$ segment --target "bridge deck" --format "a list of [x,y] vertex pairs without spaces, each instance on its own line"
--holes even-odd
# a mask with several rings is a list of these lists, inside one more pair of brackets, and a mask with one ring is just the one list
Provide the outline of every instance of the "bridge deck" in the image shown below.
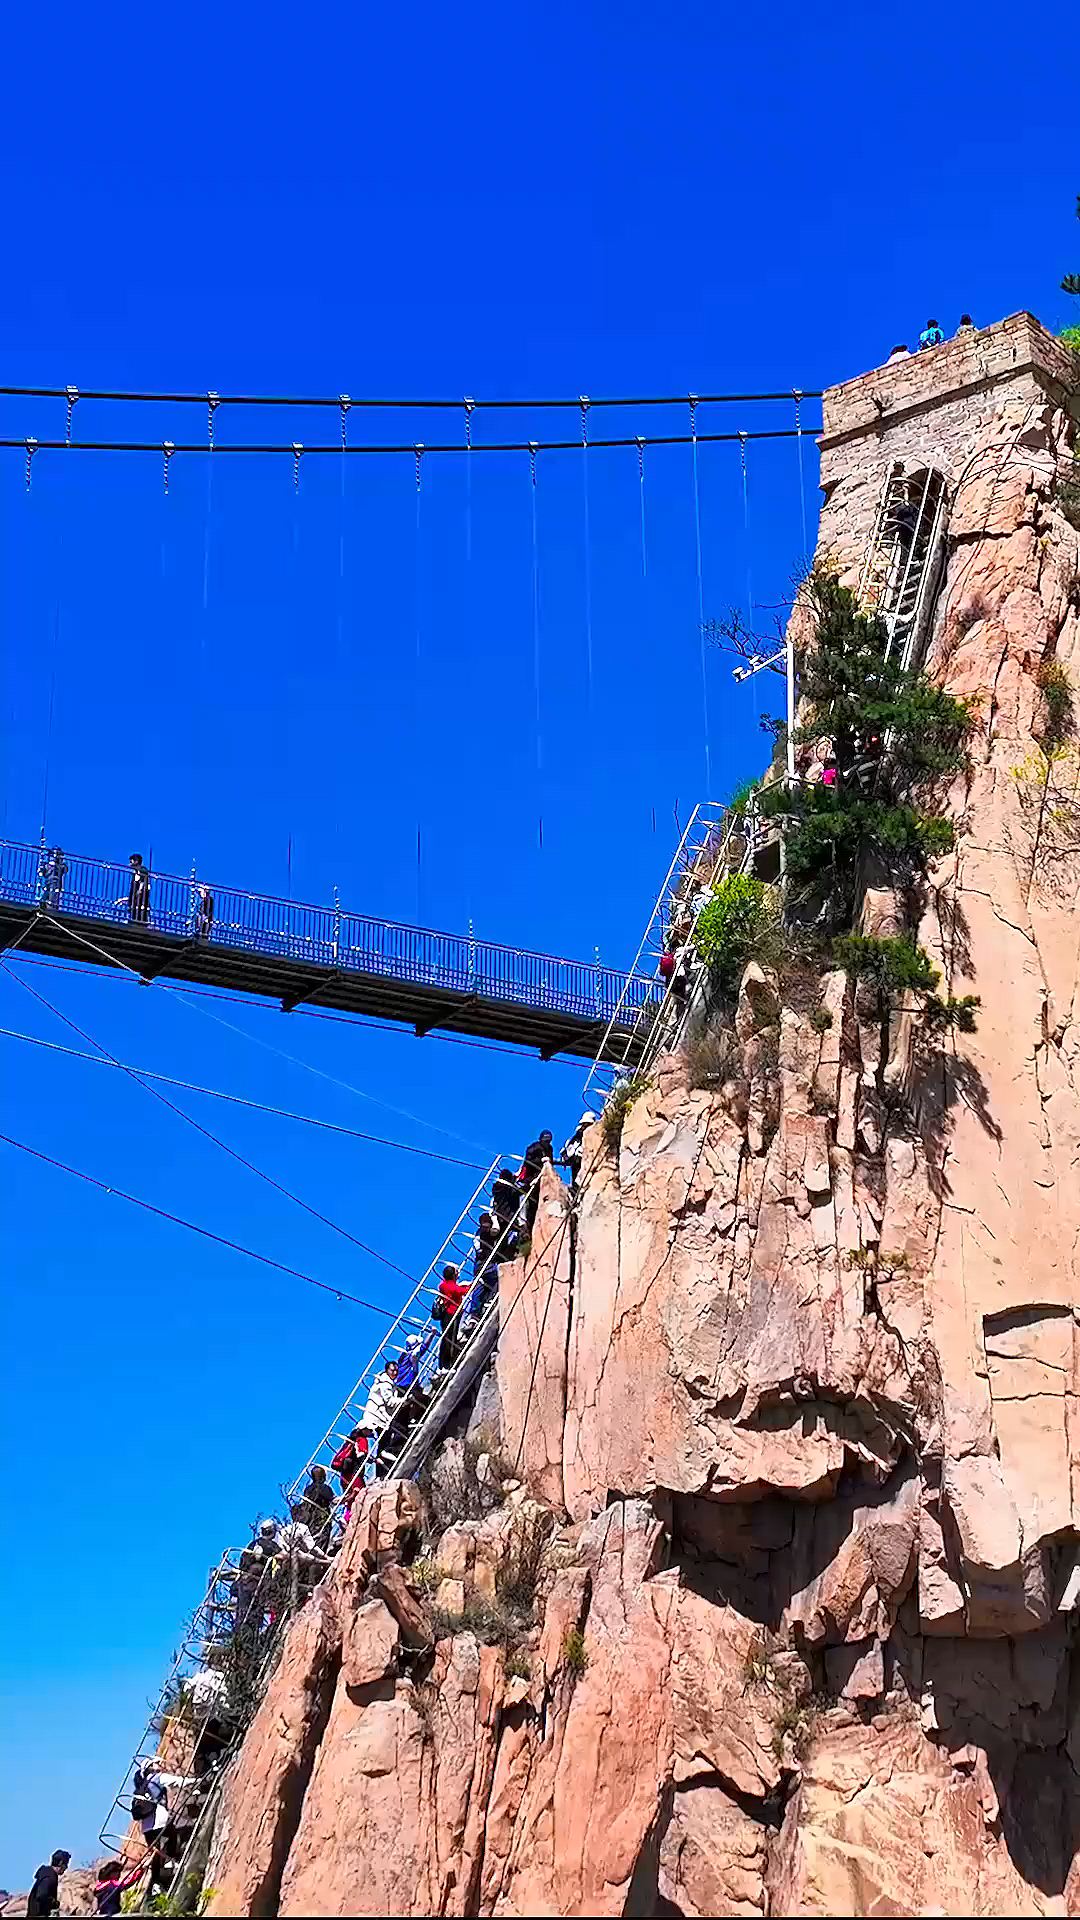
[[272,897],[215,887],[209,915],[192,880],[154,873],[144,909],[131,910],[128,866],[65,855],[60,872],[44,870],[37,847],[0,841],[0,945],[79,961],[127,967],[146,979],[165,977],[277,999],[287,1011],[304,1003],[410,1025],[420,1034],[440,1029],[537,1049],[543,1057],[564,1054],[595,1059],[613,1015],[619,1015],[606,1043],[626,1059],[625,1041],[642,1007],[660,998],[658,982],[599,967]]

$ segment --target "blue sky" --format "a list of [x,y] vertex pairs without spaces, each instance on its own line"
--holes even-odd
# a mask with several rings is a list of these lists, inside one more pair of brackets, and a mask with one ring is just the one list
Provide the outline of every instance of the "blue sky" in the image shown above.
[[[608,394],[815,387],[864,370],[935,313],[948,328],[967,307],[981,323],[1028,305],[1054,326],[1069,318],[1056,281],[1075,258],[1075,126],[1049,110],[1044,56],[998,4],[970,14],[586,6],[212,11],[200,1],[168,16],[23,12],[8,27],[18,106],[5,117],[7,298],[0,316],[4,383],[400,395]],[[288,459],[228,463],[177,462],[166,501],[158,462],[40,455],[28,497],[18,454],[0,457],[5,834],[37,839],[47,759],[49,837],[90,855],[152,850],[156,866],[325,901],[335,883],[351,906],[579,956],[628,961],[684,818],[704,784],[692,485],[684,449],[647,456],[647,575],[642,578],[636,457],[597,453],[588,464],[593,675],[587,676],[582,468],[578,455],[540,457],[541,679],[536,741],[528,462],[495,456],[473,463],[471,559],[466,556],[464,462],[426,460],[418,539],[412,461],[307,462],[295,496]],[[4,1157],[7,1485],[11,1571],[2,1601],[8,1785],[0,1829],[0,1883],[17,1888],[55,1845],[86,1857],[208,1564],[302,1461],[376,1341],[374,1320],[8,1152]],[[521,1146],[540,1124],[568,1130],[580,1111],[579,1068],[230,1005],[231,1032],[175,993],[14,963],[12,969],[124,1060],[470,1158]],[[377,1302],[396,1299],[395,1278],[228,1161],[123,1076],[0,1037],[4,1131]],[[192,1112],[343,1225],[413,1271],[425,1263],[471,1188],[468,1172],[189,1097]],[[748,541],[737,449],[701,449],[705,612],[778,601],[803,549],[795,450],[750,445]],[[715,656],[708,661],[713,788],[720,797],[764,758],[754,703]],[[75,419],[82,436],[198,438],[201,414],[138,415],[84,404]],[[17,981],[0,974],[0,1025],[81,1046]],[[332,436],[337,419],[219,419],[220,438]],[[58,404],[3,402],[3,433],[63,431]],[[379,437],[435,440],[449,423],[388,415]],[[703,417],[702,429],[764,426],[769,408]],[[548,417],[503,422],[513,438],[543,437]]]

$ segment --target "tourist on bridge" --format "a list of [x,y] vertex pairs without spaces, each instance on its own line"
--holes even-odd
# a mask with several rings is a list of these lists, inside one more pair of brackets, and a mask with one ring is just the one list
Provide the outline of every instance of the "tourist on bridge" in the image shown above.
[[519,1218],[521,1196],[518,1182],[511,1168],[503,1167],[492,1186],[492,1205],[499,1231],[499,1241],[500,1251],[507,1260],[513,1258],[516,1252],[516,1230]]
[[199,884],[196,889],[195,906],[195,938],[201,940],[209,939],[212,930],[214,915],[214,896],[207,885]]
[[929,318],[925,329],[919,335],[919,349],[924,350],[942,343],[945,336],[937,321]]
[[143,861],[142,855],[134,852],[129,858],[130,874],[127,900],[129,917],[133,923],[146,925],[149,919],[150,893],[150,874]]
[[539,1202],[539,1179],[544,1163],[553,1164],[554,1156],[551,1130],[546,1129],[541,1131],[537,1139],[529,1144],[526,1150],[519,1178],[524,1191],[524,1203],[526,1230],[531,1234]]
[[60,910],[64,883],[67,871],[67,863],[62,850],[59,846],[53,846],[47,853],[43,850],[40,858],[38,871],[40,884],[39,905],[43,911]]
[[439,1350],[439,1368],[444,1371],[452,1367],[460,1350],[460,1311],[470,1291],[469,1285],[461,1281],[459,1267],[449,1263],[444,1268],[432,1310],[432,1317],[440,1327],[444,1329]]
[[70,1862],[70,1853],[65,1850],[56,1850],[51,1856],[50,1862],[39,1866],[32,1887],[28,1896],[26,1912],[30,1920],[46,1920],[59,1913],[59,1878],[66,1870]]
[[301,1496],[301,1517],[310,1528],[317,1547],[325,1549],[330,1539],[334,1498],[332,1489],[328,1481],[326,1468],[319,1463],[312,1467],[308,1481]]
[[145,1861],[125,1872],[126,1863],[122,1860],[112,1860],[104,1863],[98,1868],[94,1890],[95,1912],[100,1915],[119,1915],[122,1910],[122,1895],[142,1877],[145,1870]]

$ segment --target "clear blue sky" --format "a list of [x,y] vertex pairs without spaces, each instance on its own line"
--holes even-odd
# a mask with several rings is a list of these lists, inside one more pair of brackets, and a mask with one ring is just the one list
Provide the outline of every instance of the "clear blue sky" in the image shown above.
[[[1076,259],[1074,115],[1051,110],[1045,49],[1004,8],[843,11],[626,6],[230,10],[196,3],[177,14],[23,10],[9,20],[2,381],[152,388],[498,395],[814,387],[865,369],[935,313],[946,327],[1030,306],[1054,326],[1068,318],[1056,281]],[[48,835],[85,853],[150,852],[158,866],[281,891],[297,894],[446,926],[616,963],[630,958],[674,839],[704,780],[692,491],[683,451],[648,459],[648,578],[641,580],[636,458],[597,454],[589,467],[594,678],[586,676],[581,465],[576,455],[542,459],[537,497],[542,587],[541,753],[535,737],[528,466],[507,458],[474,463],[472,559],[466,562],[463,463],[427,463],[418,549],[411,461],[306,467],[295,499],[288,461],[228,464],[177,463],[166,502],[158,463],[41,455],[28,499],[18,454],[0,457],[5,833],[37,839],[53,676]],[[0,1883],[17,1888],[55,1845],[87,1856],[206,1568],[302,1462],[375,1342],[377,1322],[9,1153],[4,1156],[7,1539],[3,1634],[7,1754]],[[494,1153],[577,1119],[579,1069],[232,1006],[233,1034],[162,991],[16,964],[15,970],[124,1059],[455,1152],[434,1125]],[[377,1301],[396,1297],[393,1277],[238,1170],[122,1076],[0,1039],[4,1128],[36,1146]],[[469,1174],[191,1098],[192,1110],[326,1212],[412,1270],[423,1265],[469,1191]],[[750,446],[750,543],[736,450],[702,450],[705,612],[778,601],[802,548],[795,452]],[[764,757],[754,704],[711,659],[713,789],[721,796]],[[196,438],[200,415],[134,416],[79,407],[80,432]],[[72,1037],[15,982],[0,975],[0,1024],[67,1043]],[[311,441],[337,421],[220,420],[222,438],[260,430]],[[3,432],[55,434],[61,406],[6,402]],[[448,423],[385,417],[385,437],[433,440]],[[355,1086],[363,1099],[256,1044],[261,1039]],[[749,410],[712,426],[759,427],[767,410]],[[544,416],[506,423],[527,438],[550,427]]]

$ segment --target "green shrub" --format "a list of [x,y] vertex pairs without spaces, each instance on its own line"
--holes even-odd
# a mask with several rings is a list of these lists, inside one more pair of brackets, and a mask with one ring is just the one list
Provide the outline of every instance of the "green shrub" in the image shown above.
[[818,1006],[809,1014],[809,1022],[814,1031],[821,1034],[831,1029],[833,1022],[833,1015],[828,1009],[822,1006]]
[[507,1648],[504,1657],[504,1671],[507,1677],[528,1680],[532,1678],[532,1660],[528,1652],[522,1648]]
[[690,1088],[702,1090],[715,1090],[730,1078],[736,1066],[737,1042],[733,1031],[729,1025],[710,1023],[697,1033],[690,1036],[684,1044],[683,1053],[686,1061]]
[[805,1758],[817,1729],[821,1711],[814,1701],[798,1702],[791,1693],[781,1693],[773,1727],[772,1747],[774,1755],[778,1760],[783,1757],[785,1746],[789,1742],[794,1755],[800,1760]]
[[636,1074],[618,1082],[609,1096],[602,1113],[602,1130],[605,1143],[611,1152],[618,1152],[626,1116],[631,1106],[649,1084],[647,1076]]
[[1045,753],[1052,753],[1074,730],[1073,689],[1069,674],[1061,662],[1052,657],[1041,662],[1036,678],[1042,697],[1045,719],[1040,743]]
[[520,1622],[498,1600],[490,1601],[475,1593],[469,1593],[460,1612],[433,1607],[430,1615],[433,1632],[436,1638],[448,1638],[463,1632],[470,1632],[484,1644],[511,1647],[520,1633]]
[[441,1583],[444,1577],[443,1571],[431,1555],[423,1555],[414,1560],[407,1570],[410,1582],[419,1594],[434,1592]]
[[752,796],[757,792],[760,782],[756,779],[748,779],[737,786],[731,794],[726,804],[729,811],[734,814],[742,813],[746,808]]
[[729,874],[721,881],[713,899],[705,905],[698,917],[693,936],[695,948],[719,988],[728,994],[735,990],[744,967],[752,959],[771,966],[781,958],[784,944],[780,901],[776,890],[751,875]]
[[908,935],[880,938],[851,934],[834,939],[833,950],[837,964],[854,978],[870,978],[886,993],[908,991],[931,993],[941,977],[924,950]]
[[565,1634],[562,1646],[562,1661],[564,1670],[575,1680],[583,1675],[589,1663],[583,1633],[578,1628],[572,1628]]
[[967,995],[957,998],[949,997],[942,999],[931,993],[926,1002],[925,1013],[928,1026],[933,1030],[940,1031],[952,1029],[970,1033],[976,1030],[975,1013],[981,1005],[981,997],[977,995]]
[[1060,337],[1063,342],[1075,351],[1080,353],[1080,325],[1070,325],[1061,330]]

